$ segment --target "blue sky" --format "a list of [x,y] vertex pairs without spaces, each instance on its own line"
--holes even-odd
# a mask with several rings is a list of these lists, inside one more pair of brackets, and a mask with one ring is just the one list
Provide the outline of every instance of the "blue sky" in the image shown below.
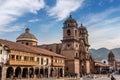
[[39,44],[43,44],[60,43],[62,39],[62,31],[63,23],[67,18],[71,13],[73,17],[76,20],[79,25],[80,25],[82,22],[84,26],[86,26],[89,32],[89,42],[91,46],[90,48],[98,48],[105,47],[110,49],[113,48],[119,48],[120,46],[120,4],[119,6],[120,0],[0,0],[0,38],[9,40],[14,41],[16,41],[16,39],[20,34],[24,32],[25,28],[30,28],[31,32],[31,33],[35,35],[39,41]]

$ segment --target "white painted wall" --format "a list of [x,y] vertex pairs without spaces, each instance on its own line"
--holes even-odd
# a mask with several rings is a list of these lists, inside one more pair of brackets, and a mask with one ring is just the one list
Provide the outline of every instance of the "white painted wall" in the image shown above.
[[6,59],[9,57],[7,51],[4,49],[4,45],[0,45],[0,52],[2,49],[2,53],[0,53],[0,63],[6,64]]
[[[49,66],[51,65],[51,57],[44,56],[40,56],[39,59],[39,65],[41,65],[41,58],[43,58],[43,65],[46,66],[44,65]],[[48,61],[48,65],[46,65],[47,61],[48,58],[49,63]]]
[[[101,59],[101,62],[105,64],[109,64],[107,59],[103,59],[102,61]],[[105,62],[106,63],[104,63],[104,62]]]

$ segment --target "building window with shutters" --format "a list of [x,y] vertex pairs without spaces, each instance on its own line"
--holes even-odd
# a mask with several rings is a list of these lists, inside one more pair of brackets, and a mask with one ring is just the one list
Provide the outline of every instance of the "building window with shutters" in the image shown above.
[[16,56],[16,60],[19,60],[19,56],[17,54]]
[[41,63],[43,66],[43,58],[41,58]]
[[15,55],[10,55],[10,59],[12,60],[15,60]]

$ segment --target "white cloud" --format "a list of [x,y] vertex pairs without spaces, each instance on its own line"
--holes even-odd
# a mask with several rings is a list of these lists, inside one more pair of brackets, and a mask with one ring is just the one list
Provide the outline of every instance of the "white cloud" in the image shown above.
[[29,22],[37,22],[41,19],[31,19],[29,20],[27,21]]
[[49,16],[54,16],[54,17],[58,19],[56,20],[62,20],[68,16],[69,14],[70,16],[70,13],[75,11],[79,8],[82,7],[82,4],[84,0],[57,0],[56,5],[54,7],[50,8],[49,8],[48,12]]
[[23,24],[21,24],[18,26],[19,25],[9,26],[11,28],[5,27],[1,27],[0,30],[0,34],[2,34],[6,32],[8,32],[19,31],[24,28],[25,28],[25,25]]
[[[27,13],[32,13],[37,14],[37,11],[41,9],[42,8],[44,8],[45,4],[44,5],[44,0],[7,0],[3,1],[0,1],[0,30],[4,31],[2,32],[7,32],[15,30],[21,27],[17,27],[17,28],[9,26],[12,22],[16,21],[17,19],[18,18],[22,16]],[[9,28],[9,30],[5,30],[8,29]]]
[[98,14],[91,14],[93,15],[86,19],[87,20],[88,20],[86,24],[87,24],[90,36],[90,40],[91,48],[96,48],[105,47],[111,49],[111,48],[120,47],[120,35],[119,37],[120,33],[119,34],[120,26],[120,22],[119,24],[120,20],[120,17],[119,16],[109,17],[113,15],[114,15],[119,12],[120,12],[120,10],[117,8],[113,9],[109,9],[105,11]]
[[[101,21],[103,22],[104,20],[108,19],[112,14],[116,14],[117,12],[120,12],[120,9],[119,9],[120,7],[117,8],[111,8],[106,10],[107,10],[99,13],[96,13],[96,14],[93,13],[93,14],[90,14],[86,16],[86,18],[85,18],[85,23],[87,21],[86,25],[95,25],[97,23],[98,24],[98,23],[101,23],[102,24]],[[113,18],[115,18],[113,17]],[[104,24],[104,23],[103,24]]]

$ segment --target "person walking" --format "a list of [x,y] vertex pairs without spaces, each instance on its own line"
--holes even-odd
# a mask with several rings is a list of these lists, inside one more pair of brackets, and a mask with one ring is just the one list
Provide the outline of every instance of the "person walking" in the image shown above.
[[116,80],[114,76],[112,74],[111,76],[111,80]]
[[82,74],[80,74],[80,80],[83,80]]

